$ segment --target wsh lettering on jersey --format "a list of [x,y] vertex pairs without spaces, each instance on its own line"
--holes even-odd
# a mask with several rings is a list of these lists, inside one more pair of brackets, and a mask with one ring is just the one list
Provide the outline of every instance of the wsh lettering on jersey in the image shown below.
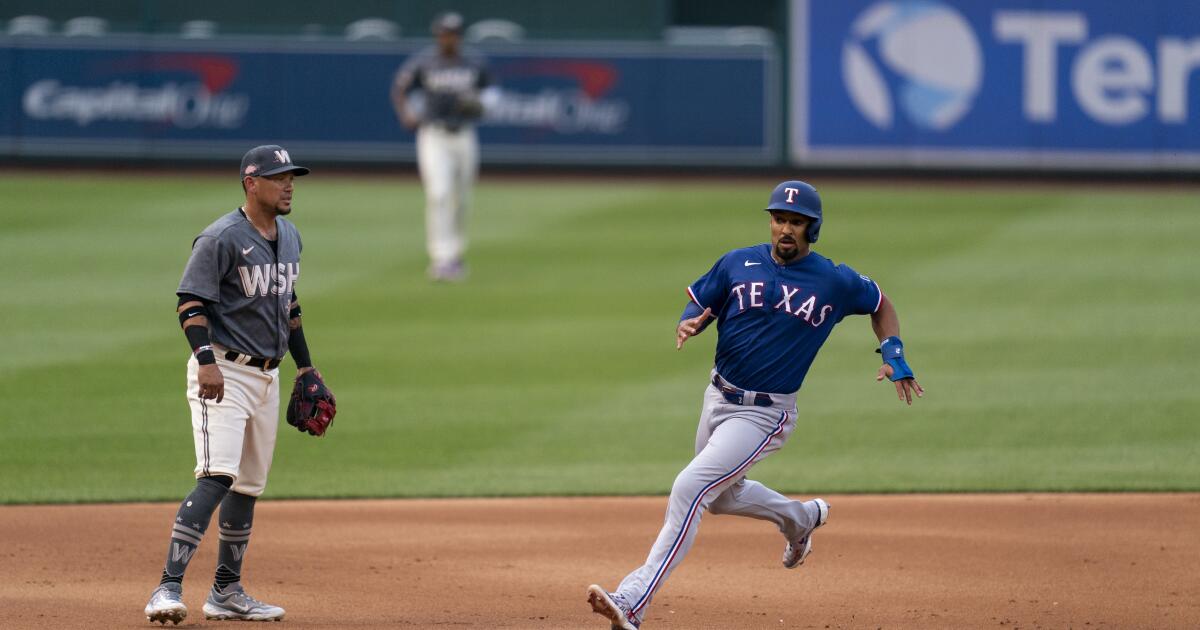
[[290,295],[295,282],[298,278],[300,271],[299,262],[293,263],[270,263],[242,266],[238,267],[243,293],[248,298],[257,296],[266,297],[269,293],[273,295]]
[[478,74],[474,68],[453,67],[432,69],[426,74],[424,81],[429,90],[437,92],[449,92],[460,93],[472,89],[476,83]]

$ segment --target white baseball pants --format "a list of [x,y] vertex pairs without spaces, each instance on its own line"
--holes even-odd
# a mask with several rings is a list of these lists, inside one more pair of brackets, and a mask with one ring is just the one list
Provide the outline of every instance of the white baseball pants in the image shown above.
[[194,356],[188,362],[187,397],[192,414],[192,424],[197,464],[195,470],[195,476],[227,475],[234,478],[233,491],[250,496],[260,496],[264,490],[272,461],[279,419],[279,391],[278,368],[265,372],[261,369],[233,363],[218,355],[217,364],[224,378],[224,396],[222,402],[198,397],[198,363]]
[[795,396],[771,394],[776,403],[770,407],[746,406],[729,403],[711,383],[706,390],[696,438],[696,456],[677,477],[672,488],[664,524],[644,564],[626,577],[615,592],[630,606],[633,619],[642,620],[652,598],[691,548],[704,511],[744,516],[774,522],[788,540],[796,540],[816,525],[818,516],[809,512],[802,501],[794,501],[757,482],[746,480],[745,475],[751,467],[782,447],[796,426]]
[[434,267],[461,261],[467,245],[466,218],[472,188],[478,175],[479,155],[477,134],[473,126],[465,126],[456,131],[450,131],[438,125],[421,125],[417,133],[417,148],[418,166],[426,197],[426,229],[428,254]]

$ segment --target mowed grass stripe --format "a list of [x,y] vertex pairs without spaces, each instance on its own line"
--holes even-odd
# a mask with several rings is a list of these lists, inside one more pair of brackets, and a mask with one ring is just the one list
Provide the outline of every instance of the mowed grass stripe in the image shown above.
[[[709,268],[720,252],[766,239],[762,202],[772,182],[568,180],[482,180],[472,216],[472,276],[463,286],[426,282],[421,191],[414,178],[321,178],[301,179],[294,217],[306,240],[301,295],[314,354],[338,395],[341,412],[330,437],[314,440],[283,425],[268,497],[663,493],[688,459],[714,340],[708,333],[676,353],[672,334],[686,284]],[[910,409],[897,404],[888,384],[876,384],[868,318],[850,318],[834,333],[801,392],[800,426],[788,446],[753,473],[783,491],[1194,490],[1200,482],[1194,321],[1197,258],[1187,240],[1200,224],[1196,196],[1169,190],[986,186],[973,189],[849,183],[821,186],[829,216],[817,250],[876,278],[899,306],[909,354],[930,395]],[[0,502],[176,499],[191,486],[192,447],[183,387],[185,350],[172,314],[173,292],[194,233],[240,200],[236,182],[219,177],[0,175],[0,226],[5,354],[1,355]]]

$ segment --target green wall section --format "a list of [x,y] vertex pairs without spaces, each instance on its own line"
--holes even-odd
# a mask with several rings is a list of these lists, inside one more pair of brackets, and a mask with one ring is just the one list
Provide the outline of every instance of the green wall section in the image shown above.
[[[0,10],[0,21],[27,14],[48,16],[57,23],[78,16],[98,16],[107,19],[115,30],[131,32],[178,32],[180,23],[191,20],[211,20],[217,22],[221,34],[263,34],[278,35],[299,34],[305,24],[323,25],[325,35],[341,36],[345,26],[354,20],[371,17],[391,20],[399,24],[403,37],[428,37],[430,20],[439,12],[452,9],[461,12],[469,23],[488,18],[508,19],[521,24],[531,38],[638,39],[658,39],[673,15],[675,1],[608,0],[604,2],[566,2],[559,0],[524,0],[508,2],[489,0],[435,0],[424,2],[396,0],[357,0],[351,3],[335,3],[318,0],[261,0],[249,8],[246,3],[234,0],[208,0],[204,2],[165,2],[157,0],[103,0],[97,1],[57,0],[49,4],[43,0],[8,0]],[[711,11],[689,8],[687,14],[708,15]],[[759,10],[751,6],[748,19],[753,19]],[[772,0],[771,4],[782,6],[781,2]]]

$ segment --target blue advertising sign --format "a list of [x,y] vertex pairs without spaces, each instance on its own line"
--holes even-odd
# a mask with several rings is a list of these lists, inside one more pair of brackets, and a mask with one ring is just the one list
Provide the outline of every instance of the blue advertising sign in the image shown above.
[[795,163],[842,165],[1188,169],[1200,169],[1200,2],[1189,0],[1158,0],[1131,5],[1123,0],[846,0],[839,2],[792,1],[792,158]]
[[[413,135],[398,124],[388,94],[395,71],[420,46],[232,41],[100,40],[81,43],[62,39],[0,39],[0,65],[9,79],[0,84],[0,146],[8,155],[229,157],[255,143],[276,142],[309,159],[376,161],[414,159]],[[658,164],[775,164],[782,156],[778,80],[773,48],[685,48],[621,43],[609,45],[565,45],[511,46],[486,52],[502,95],[479,127],[484,162]]]

